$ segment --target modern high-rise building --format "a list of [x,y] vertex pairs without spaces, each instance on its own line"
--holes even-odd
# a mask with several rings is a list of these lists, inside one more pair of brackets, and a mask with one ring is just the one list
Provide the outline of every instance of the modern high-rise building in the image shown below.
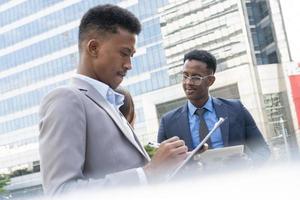
[[280,157],[280,144],[284,142],[283,135],[287,135],[288,147],[293,150],[297,147],[295,138],[299,130],[298,123],[286,69],[292,65],[280,7],[279,0],[101,0],[13,0],[0,0],[0,161],[0,173],[7,173],[11,175],[11,183],[7,188],[15,197],[41,193],[41,180],[39,170],[38,137],[38,107],[42,97],[53,88],[67,84],[75,71],[78,58],[77,37],[80,18],[89,8],[102,3],[112,3],[126,8],[135,13],[142,23],[142,31],[138,38],[137,52],[132,61],[133,67],[122,84],[130,90],[134,97],[137,117],[135,128],[138,136],[144,143],[155,140],[161,115],[186,101],[181,85],[180,76],[183,54],[194,48],[210,50],[218,59],[217,81],[211,89],[211,94],[220,97],[240,99],[250,111],[266,139],[273,148],[274,157]]
[[[266,139],[271,143],[277,143],[279,138],[283,137],[285,131],[293,152],[297,149],[296,138],[296,133],[299,129],[291,96],[289,92],[290,88],[287,73],[292,62],[290,54],[281,13],[280,2],[275,0],[216,0],[178,0],[159,9],[161,20],[161,26],[170,82],[175,86],[177,82],[179,87],[173,90],[180,90],[182,62],[182,55],[192,49],[203,49],[208,50],[216,56],[218,63],[216,76],[217,80],[211,89],[214,96],[236,98],[240,99],[254,117],[258,126],[262,131]],[[174,102],[174,95],[165,100]],[[178,94],[178,99],[184,95]]]

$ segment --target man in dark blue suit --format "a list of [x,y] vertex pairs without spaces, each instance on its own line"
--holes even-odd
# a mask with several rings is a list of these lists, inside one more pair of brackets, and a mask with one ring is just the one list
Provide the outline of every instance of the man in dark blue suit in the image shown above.
[[215,82],[216,61],[215,57],[206,51],[200,50],[194,50],[184,55],[184,63],[182,75],[182,82],[184,91],[188,100],[186,104],[165,114],[162,118],[160,124],[158,136],[158,143],[174,136],[178,136],[185,141],[187,147],[191,150],[195,148],[201,141],[201,140],[214,125],[220,117],[227,118],[223,125],[213,133],[208,143],[210,148],[219,148],[243,144],[245,145],[245,152],[253,161],[265,161],[270,155],[270,151],[260,131],[257,127],[251,115],[239,100],[228,100],[220,98],[215,98],[209,95],[209,87]]

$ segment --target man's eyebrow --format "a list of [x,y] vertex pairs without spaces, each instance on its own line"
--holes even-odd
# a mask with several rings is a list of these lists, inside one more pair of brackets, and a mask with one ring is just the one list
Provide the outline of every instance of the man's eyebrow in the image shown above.
[[204,77],[200,74],[193,74],[191,75],[187,73],[189,72],[182,72],[182,73],[187,75],[188,74],[190,76],[197,76]]
[[204,76],[200,74],[196,74],[192,76],[197,76],[204,77]]

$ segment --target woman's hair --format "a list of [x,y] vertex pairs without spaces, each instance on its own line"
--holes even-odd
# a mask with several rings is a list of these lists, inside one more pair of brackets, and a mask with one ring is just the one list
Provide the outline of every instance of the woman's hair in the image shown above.
[[130,124],[133,125],[134,120],[135,116],[134,105],[132,97],[129,92],[125,89],[121,87],[119,87],[115,89],[115,91],[123,95],[124,95],[124,103],[119,109],[120,111],[125,117]]

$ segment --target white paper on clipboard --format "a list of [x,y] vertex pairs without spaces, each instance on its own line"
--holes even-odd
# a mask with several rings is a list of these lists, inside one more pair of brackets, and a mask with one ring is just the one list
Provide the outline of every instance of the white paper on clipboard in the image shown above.
[[188,162],[201,148],[207,141],[215,130],[221,126],[221,124],[227,119],[221,117],[215,124],[213,128],[212,129],[201,142],[188,156],[172,173],[168,176],[167,181],[171,180],[180,170]]

